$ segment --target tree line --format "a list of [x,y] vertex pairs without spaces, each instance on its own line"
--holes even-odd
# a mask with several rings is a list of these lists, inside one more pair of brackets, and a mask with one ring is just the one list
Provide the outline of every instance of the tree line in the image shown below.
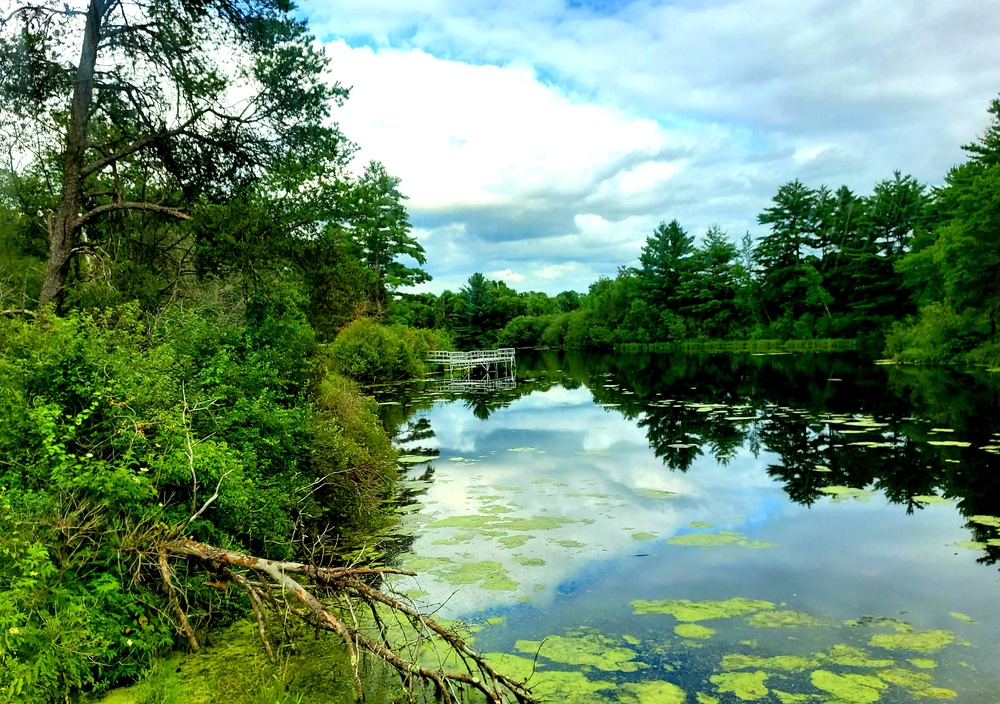
[[389,306],[389,318],[410,324],[447,329],[460,345],[475,347],[498,345],[588,348],[735,339],[857,339],[903,362],[1000,364],[997,318],[1000,307],[1000,165],[1000,99],[990,103],[991,123],[979,141],[963,146],[970,159],[948,171],[942,186],[930,187],[899,171],[876,184],[870,194],[859,195],[847,188],[810,187],[796,179],[782,185],[756,219],[767,230],[755,239],[748,232],[736,241],[715,225],[698,240],[676,220],[661,222],[647,238],[635,266],[622,266],[614,278],[601,277],[582,296],[569,290],[554,297],[538,292],[515,292],[506,284],[474,273],[458,293],[446,291],[439,296],[403,294]]

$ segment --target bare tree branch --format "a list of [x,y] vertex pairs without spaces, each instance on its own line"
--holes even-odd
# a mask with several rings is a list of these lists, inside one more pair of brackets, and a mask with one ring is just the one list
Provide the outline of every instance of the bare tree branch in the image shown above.
[[79,226],[104,213],[125,210],[135,210],[162,213],[186,221],[194,220],[191,216],[177,208],[145,202],[122,201],[98,206],[87,211],[79,216],[74,224]]

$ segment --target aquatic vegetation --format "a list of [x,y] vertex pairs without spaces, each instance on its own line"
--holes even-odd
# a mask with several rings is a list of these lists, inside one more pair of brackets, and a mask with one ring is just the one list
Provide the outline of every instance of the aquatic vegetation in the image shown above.
[[838,644],[831,647],[828,653],[819,655],[824,661],[833,664],[852,667],[883,668],[892,666],[896,663],[891,659],[873,659],[864,649],[844,644]]
[[925,658],[913,658],[908,660],[913,666],[922,669],[933,669],[937,667],[937,662],[931,659]]
[[740,616],[775,608],[772,602],[737,597],[723,601],[708,600],[696,602],[685,599],[647,600],[634,600],[630,602],[635,614],[670,614],[680,621],[691,622]]
[[826,626],[831,623],[819,620],[809,614],[790,610],[779,610],[775,611],[763,611],[754,614],[746,619],[751,626],[759,627],[776,628],[780,627],[785,628]]
[[942,441],[928,440],[927,444],[935,446],[957,447],[966,448],[971,446],[971,442],[961,441]]
[[852,673],[838,674],[824,670],[817,670],[811,673],[811,682],[816,688],[834,695],[836,701],[848,704],[872,704],[881,698],[881,692],[889,686],[877,677]]
[[527,566],[542,566],[546,564],[545,560],[541,558],[535,558],[522,556],[514,557],[514,561],[522,565]]
[[975,620],[969,616],[963,613],[959,612],[950,612],[951,616],[956,619],[968,623],[975,623]]
[[642,496],[653,499],[667,499],[677,496],[676,492],[664,490],[650,489],[637,489],[635,493]]
[[704,639],[709,638],[718,631],[712,628],[691,623],[684,623],[675,626],[674,631],[677,635],[685,638]]
[[622,704],[685,704],[687,700],[686,692],[673,683],[662,681],[647,681],[635,683],[626,683],[617,689],[618,701]]
[[933,686],[931,674],[900,669],[892,669],[878,672],[878,678],[905,689],[917,697],[937,699],[954,699],[958,694],[953,690]]
[[510,578],[507,572],[499,562],[493,561],[482,561],[480,562],[470,562],[454,563],[446,569],[438,568],[431,571],[452,584],[470,584],[481,583],[482,589],[501,591],[515,591],[520,583]]
[[871,639],[868,645],[890,649],[912,650],[925,653],[937,651],[954,641],[955,636],[951,631],[943,630],[932,630],[928,631],[908,631],[893,633],[876,634]]
[[649,667],[644,663],[636,661],[637,652],[631,648],[621,646],[617,640],[592,632],[572,632],[565,636],[550,636],[540,641],[520,640],[515,643],[515,649],[521,652],[538,655],[556,663],[589,667],[608,672],[634,672],[641,668]]
[[995,527],[1000,527],[1000,517],[988,515],[976,515],[968,517],[968,520],[973,523],[986,526]]
[[765,683],[769,675],[761,670],[747,673],[736,672],[714,675],[709,678],[712,683],[716,685],[717,689],[720,693],[732,692],[737,698],[746,701],[758,700],[768,695],[769,691]]
[[803,656],[791,655],[785,655],[766,657],[734,653],[724,655],[721,664],[723,670],[757,669],[772,670],[778,670],[790,672],[800,672],[819,667],[821,663],[816,659]]
[[569,548],[581,548],[586,547],[586,544],[576,540],[568,539],[558,540],[554,541],[554,543],[562,547]]
[[608,701],[593,695],[602,690],[613,690],[616,686],[614,682],[588,679],[581,671],[548,670],[543,662],[534,659],[506,653],[483,653],[485,660],[514,679],[527,682],[536,696],[556,701],[579,702],[585,704]]
[[503,536],[498,539],[498,542],[504,547],[508,549],[514,549],[522,546],[529,541],[534,539],[536,536],[527,535],[521,534],[523,535],[515,535]]
[[843,486],[826,486],[819,489],[821,492],[829,494],[833,496],[835,501],[846,499],[851,499],[864,502],[877,493],[875,491]]
[[672,537],[665,542],[675,545],[707,547],[715,547],[729,545],[736,545],[755,549],[772,547],[776,544],[760,541],[748,540],[744,534],[733,531],[721,531],[717,533],[691,533]]
[[640,541],[651,539],[657,537],[655,533],[641,532],[636,532],[631,535],[632,539]]

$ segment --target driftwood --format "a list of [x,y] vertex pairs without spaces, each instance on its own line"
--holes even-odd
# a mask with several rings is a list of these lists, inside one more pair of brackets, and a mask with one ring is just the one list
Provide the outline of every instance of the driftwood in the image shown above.
[[[269,657],[273,657],[263,612],[264,608],[291,613],[317,628],[336,633],[346,645],[359,698],[364,700],[360,669],[360,654],[366,651],[395,669],[408,687],[416,682],[433,683],[438,698],[447,703],[459,702],[460,690],[474,689],[482,693],[490,704],[534,704],[535,700],[526,686],[496,671],[460,637],[414,607],[372,586],[366,581],[389,574],[411,575],[415,573],[391,568],[319,567],[304,563],[269,560],[234,551],[221,549],[188,539],[162,541],[157,547],[157,560],[171,606],[193,651],[199,646],[177,598],[166,563],[167,557],[196,559],[212,572],[235,584],[245,593],[257,618],[259,634]],[[421,665],[417,657],[422,643],[410,644],[410,654],[401,651],[407,644],[393,643],[384,620],[386,612],[403,619],[417,638],[426,640],[428,647],[435,638],[457,657],[465,671],[450,671]],[[335,614],[313,591],[342,601],[347,618]],[[364,607],[372,615],[368,627],[364,626],[354,607]]]

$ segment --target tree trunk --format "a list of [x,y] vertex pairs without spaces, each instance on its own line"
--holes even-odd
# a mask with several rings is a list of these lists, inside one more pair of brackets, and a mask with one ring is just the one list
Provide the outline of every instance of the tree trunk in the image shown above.
[[50,254],[39,302],[41,306],[60,303],[66,278],[80,228],[79,218],[83,202],[85,161],[87,146],[87,132],[93,100],[94,79],[102,22],[107,0],[90,0],[81,52],[72,99],[66,137],[66,147],[63,157],[63,175],[59,206],[49,225]]

